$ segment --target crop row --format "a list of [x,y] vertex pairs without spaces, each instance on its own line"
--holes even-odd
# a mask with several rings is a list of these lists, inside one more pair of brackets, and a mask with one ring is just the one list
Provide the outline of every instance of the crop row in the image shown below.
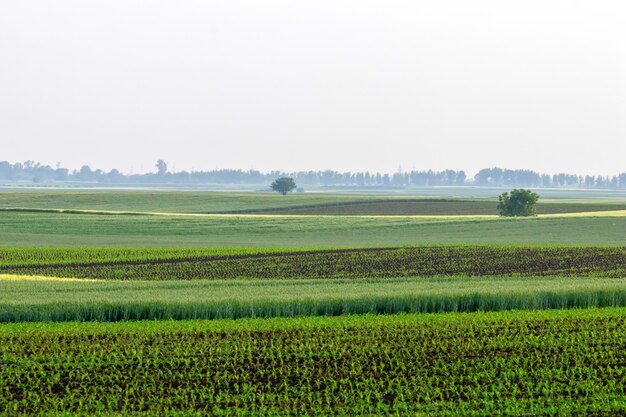
[[423,413],[441,415],[548,415],[626,414],[626,309],[602,310],[426,316],[369,316],[314,319],[244,320],[236,322],[166,322],[114,324],[0,325],[0,414],[132,414],[161,415],[170,413],[284,415],[367,415]]
[[438,247],[419,247],[286,252],[240,253],[202,256],[199,249],[190,256],[161,256],[149,257],[153,252],[146,250],[144,257],[116,258],[107,262],[102,256],[95,262],[89,258],[83,261],[52,263],[46,258],[43,263],[5,263],[0,266],[0,273],[27,274],[66,277],[112,279],[168,280],[185,279],[226,279],[249,278],[267,279],[286,278],[368,278],[449,275],[479,276],[500,275],[540,276],[544,275],[626,277],[626,247],[530,247],[442,246]]
[[[50,265],[67,265],[91,263],[105,263],[144,262],[157,260],[196,259],[231,257],[285,252],[285,249],[275,248],[247,248],[243,247],[235,248],[131,248],[85,247],[6,247],[0,249],[0,268],[4,269],[15,266],[20,267],[31,265],[41,266]],[[290,253],[306,249],[289,249]]]
[[76,281],[67,279],[45,280],[0,280],[0,322],[47,321],[98,321],[211,319],[257,317],[329,316],[353,314],[429,313],[605,307],[626,307],[626,280],[609,278],[565,277],[488,277],[469,280],[465,277],[439,277],[430,279],[406,278],[306,280],[256,280],[238,281],[228,280],[141,281],[89,280]]

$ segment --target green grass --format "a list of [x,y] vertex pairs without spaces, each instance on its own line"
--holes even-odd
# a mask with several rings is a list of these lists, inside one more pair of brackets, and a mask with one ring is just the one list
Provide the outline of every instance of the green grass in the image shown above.
[[577,245],[626,245],[626,217],[535,218],[515,219],[447,219],[393,218],[317,217],[263,217],[200,218],[69,214],[0,212],[0,245],[9,246],[122,246],[269,247],[355,247],[426,244],[489,243]]
[[367,313],[382,314],[426,312],[431,313],[509,310],[514,309],[538,309],[610,307],[626,306],[626,279],[534,277],[483,277],[479,278],[458,277],[342,280],[216,281],[74,281],[52,280],[12,280],[0,279],[0,322],[39,321],[105,321],[171,319],[202,319],[359,314]]
[[424,315],[358,316],[261,320],[109,323],[11,324],[0,325],[0,415],[15,415],[386,415],[490,416],[509,415],[622,415],[626,412],[625,355],[626,309],[617,309]]
[[[302,214],[353,215],[362,214],[366,215],[497,214],[497,198],[460,199],[424,197],[415,197],[404,195],[371,195],[318,193],[292,194],[285,196],[269,193],[255,193],[172,191],[58,191],[0,191],[0,208],[24,208],[82,210],[101,210],[155,212],[202,213],[255,212]],[[606,198],[573,200],[554,198],[545,203],[539,202],[538,213],[558,213],[615,210],[626,209],[626,198]]]
[[[312,215],[440,215],[498,215],[497,205],[495,201],[434,200],[424,199],[415,200],[407,199],[405,200],[375,201],[354,202],[338,204],[324,204],[299,208],[263,210],[255,211],[261,213]],[[553,203],[537,203],[537,214],[551,214],[619,210],[626,209],[626,204],[606,203],[566,203],[557,202]]]
[[286,207],[344,203],[362,201],[373,201],[395,199],[391,196],[376,196],[329,194],[322,193],[292,194],[282,196],[276,193],[256,193],[173,191],[35,191],[30,192],[16,191],[0,191],[0,207],[108,210],[125,211],[172,212],[201,213],[210,212],[224,212],[268,209]]

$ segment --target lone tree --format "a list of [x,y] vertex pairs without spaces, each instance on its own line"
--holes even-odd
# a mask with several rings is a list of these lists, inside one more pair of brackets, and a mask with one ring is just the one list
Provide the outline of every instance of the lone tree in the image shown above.
[[539,198],[538,194],[525,189],[513,189],[510,193],[506,192],[502,193],[499,197],[499,202],[497,207],[501,216],[531,216],[536,215],[535,204]]
[[163,160],[158,160],[155,165],[157,169],[157,175],[162,176],[166,174],[167,172],[167,163]]
[[272,182],[271,186],[272,190],[279,192],[283,195],[285,195],[290,192],[297,188],[297,186],[293,178],[285,177],[281,177],[283,178],[279,178]]

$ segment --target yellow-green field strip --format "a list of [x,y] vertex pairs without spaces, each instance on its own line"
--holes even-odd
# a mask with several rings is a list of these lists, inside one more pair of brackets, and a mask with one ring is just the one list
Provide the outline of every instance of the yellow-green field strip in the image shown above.
[[577,217],[626,217],[626,210],[612,210],[610,211],[584,212],[567,213],[549,214],[543,214],[537,216],[543,218],[554,218]]
[[54,277],[46,276],[32,275],[10,274],[0,274],[0,282],[3,281],[48,281],[71,282],[96,282],[99,281],[95,279],[73,278]]

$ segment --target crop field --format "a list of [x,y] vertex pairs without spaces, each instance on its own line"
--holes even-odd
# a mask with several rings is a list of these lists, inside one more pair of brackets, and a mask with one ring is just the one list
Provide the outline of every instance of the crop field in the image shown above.
[[626,200],[621,193],[554,191],[538,206],[539,216],[530,218],[496,217],[493,189],[457,198],[450,193],[468,191],[423,189],[424,195],[384,195],[308,193],[283,196],[260,193],[177,191],[0,191],[0,415],[477,415],[624,415],[626,410]]
[[13,207],[30,208],[76,209],[130,211],[196,213],[216,213],[238,211],[259,210],[279,208],[369,201],[387,200],[396,198],[389,196],[372,196],[327,194],[321,193],[292,194],[285,197],[272,193],[259,193],[172,191],[103,191],[36,191],[32,192],[18,191],[8,191],[0,192],[0,207],[9,208]]
[[[165,192],[143,191],[102,191],[39,191],[0,191],[0,208],[88,210],[146,212],[195,213],[255,213],[321,215],[497,215],[497,192],[493,190],[490,198],[479,194],[475,197],[469,196],[462,199],[443,196],[427,196],[309,193],[284,196],[267,193],[257,193],[174,191]],[[579,192],[577,199],[554,197],[538,204],[537,211],[541,214],[604,211],[626,210],[626,194],[616,198],[591,199],[586,197],[590,192]]]
[[[305,207],[283,208],[250,211],[248,212],[302,215],[412,215],[497,215],[498,211],[493,201],[453,200],[441,199],[437,200],[425,199],[414,200],[406,199],[398,199],[389,201],[369,201],[329,204],[321,204]],[[568,203],[557,202],[553,203],[537,204],[537,214],[552,214],[586,212],[622,210],[626,209],[626,204],[612,203],[599,204],[593,203]]]
[[429,244],[467,244],[480,243],[553,245],[626,245],[626,215],[607,216],[528,218],[506,219],[494,217],[480,218],[469,216],[456,216],[451,218],[326,216],[209,216],[205,217],[46,213],[0,212],[0,246],[47,246],[52,247],[85,246],[244,247],[360,247]]
[[466,277],[395,278],[381,279],[280,280],[170,281],[70,280],[37,276],[0,275],[0,322],[41,321],[110,321],[170,319],[213,319],[255,317],[333,316],[348,314],[374,314],[459,312],[604,307],[626,307],[626,279],[573,277],[513,277],[495,276],[470,278]]
[[388,316],[349,316],[330,318],[113,323],[11,324],[0,325],[0,414],[56,414],[61,413],[123,415],[133,414],[252,415],[372,415],[425,413],[431,415],[619,415],[626,414],[625,309],[589,309],[585,310]]
[[14,274],[82,278],[136,280],[247,279],[365,278],[434,276],[439,275],[475,276],[516,275],[552,275],[626,278],[626,247],[540,247],[441,246],[437,247],[419,247],[289,251],[254,249],[243,250],[223,249],[203,250],[195,249],[136,249],[132,250],[87,248],[57,250],[53,249],[0,249],[0,274]]

